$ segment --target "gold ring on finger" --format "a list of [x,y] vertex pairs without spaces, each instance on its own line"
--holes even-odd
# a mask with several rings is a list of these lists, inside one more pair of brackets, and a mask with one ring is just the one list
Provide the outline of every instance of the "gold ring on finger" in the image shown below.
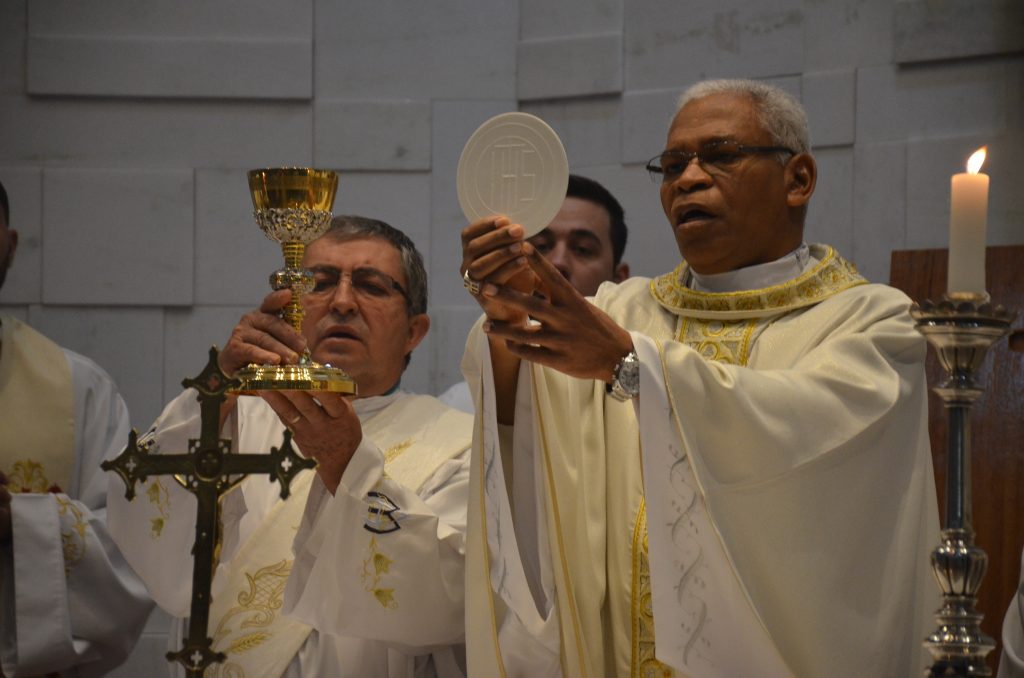
[[480,293],[481,286],[480,282],[475,280],[470,277],[468,269],[462,275],[464,287],[473,295],[477,297]]

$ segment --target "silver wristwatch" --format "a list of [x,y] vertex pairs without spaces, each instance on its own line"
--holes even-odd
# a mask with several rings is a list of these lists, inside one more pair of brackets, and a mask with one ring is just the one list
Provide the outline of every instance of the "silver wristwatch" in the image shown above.
[[637,354],[634,350],[626,354],[618,363],[614,369],[612,381],[606,385],[606,392],[614,398],[620,401],[626,401],[637,397],[639,393],[640,382],[639,375],[639,362]]

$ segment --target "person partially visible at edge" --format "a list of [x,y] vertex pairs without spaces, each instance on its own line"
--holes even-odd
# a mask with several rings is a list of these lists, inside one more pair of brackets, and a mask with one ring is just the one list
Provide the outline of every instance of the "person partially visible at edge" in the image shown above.
[[683,93],[663,150],[648,163],[683,261],[671,273],[602,287],[592,301],[579,294],[508,219],[498,215],[465,227],[461,271],[485,314],[471,332],[462,364],[478,413],[467,543],[467,644],[470,675],[658,675],[844,677],[917,675],[922,667],[923,646],[939,596],[929,567],[929,551],[938,538],[938,518],[928,439],[923,337],[914,330],[905,294],[887,286],[869,283],[831,247],[804,242],[804,223],[817,176],[804,109],[784,91],[752,80],[700,82]]
[[[1001,632],[1002,649],[997,672],[997,678],[1024,678],[1024,554],[1022,554],[1021,583],[1016,593],[1010,601],[1002,623]],[[1010,334],[1009,340],[1010,350],[1017,352],[1024,352],[1024,331],[1018,329]]]
[[[90,359],[62,347],[10,315],[0,314],[0,573],[0,676],[101,676],[123,663],[136,643],[153,604],[142,585],[109,538],[105,525],[106,475],[99,467],[104,458],[115,456],[125,444],[130,426],[128,410],[112,379]],[[10,205],[6,190],[0,183],[0,288],[13,262],[19,235],[10,225]]]
[[[616,198],[599,182],[580,175],[570,174],[565,199],[558,213],[547,227],[527,240],[544,255],[582,296],[594,296],[603,282],[619,283],[628,278],[630,273],[629,264],[623,260],[628,234],[623,208]],[[454,384],[438,397],[441,401],[460,410],[472,413],[473,402],[465,381]]]
[[[301,335],[278,315],[291,298],[290,290],[273,292],[237,323],[218,360],[229,376],[247,364],[295,363],[307,346],[314,361],[343,368],[358,384],[358,398],[327,392],[281,391],[233,398],[225,407],[222,431],[237,452],[267,452],[280,445],[287,427],[300,453],[318,460],[316,469],[295,476],[288,501],[280,500],[280,487],[266,475],[251,475],[223,499],[223,542],[213,582],[210,621],[213,650],[228,654],[217,675],[344,677],[464,676],[463,560],[472,418],[431,398],[402,391],[399,383],[414,350],[428,333],[427,280],[421,255],[405,234],[384,222],[355,215],[334,217],[328,232],[307,246],[302,265],[314,273],[316,287],[301,299],[306,312]],[[110,522],[112,535],[151,590],[158,604],[175,618],[169,645],[179,650],[190,603],[195,499],[169,478],[152,479],[142,501],[125,502],[119,478],[110,483]],[[187,390],[167,406],[141,444],[153,443],[152,452],[180,453],[199,432],[200,420],[195,391]],[[185,675],[177,663],[171,673]]]

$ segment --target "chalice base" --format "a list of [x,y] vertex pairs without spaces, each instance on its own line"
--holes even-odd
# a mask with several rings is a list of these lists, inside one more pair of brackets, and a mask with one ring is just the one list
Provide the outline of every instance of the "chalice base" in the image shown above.
[[244,395],[255,395],[262,391],[281,391],[286,390],[332,392],[356,395],[357,386],[353,379],[343,370],[339,368],[308,361],[297,364],[277,365],[261,365],[251,364],[239,370],[234,377],[242,383],[233,392]]

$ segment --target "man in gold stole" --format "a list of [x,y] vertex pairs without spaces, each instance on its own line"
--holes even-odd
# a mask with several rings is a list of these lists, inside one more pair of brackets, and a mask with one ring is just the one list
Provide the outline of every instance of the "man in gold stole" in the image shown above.
[[750,81],[708,81],[686,91],[669,129],[666,147],[647,167],[661,180],[661,200],[684,261],[663,276],[602,286],[592,304],[575,293],[522,237],[522,228],[502,217],[480,220],[463,230],[463,270],[482,286],[477,297],[486,314],[470,335],[462,368],[478,402],[467,545],[467,639],[469,672],[476,677],[526,675],[537,676],[842,677],[916,675],[923,661],[922,642],[939,597],[928,567],[930,546],[938,540],[938,520],[926,425],[925,345],[907,313],[909,301],[900,291],[868,282],[830,247],[803,242],[804,219],[816,178],[805,114],[798,103],[777,88]]
[[[289,291],[268,294],[260,309],[241,318],[221,354],[221,368],[230,375],[247,363],[291,362],[308,345],[314,360],[343,368],[359,385],[358,399],[331,393],[264,392],[263,397],[242,396],[225,406],[224,434],[238,451],[250,453],[280,445],[287,425],[301,453],[318,459],[317,471],[299,474],[287,502],[279,499],[279,488],[264,476],[250,476],[223,499],[223,542],[212,588],[211,629],[214,650],[227,652],[227,662],[207,669],[207,675],[241,677],[462,675],[463,569],[471,416],[448,408],[434,398],[401,392],[398,383],[412,352],[428,331],[426,275],[421,257],[405,234],[382,222],[360,217],[335,217],[330,230],[307,248],[303,264],[315,274],[315,289],[303,298],[306,313],[301,336],[276,314],[289,301]],[[167,478],[150,480],[134,504],[125,503],[118,478],[111,479],[110,530],[161,606],[177,618],[189,614],[194,498]],[[181,452],[200,429],[195,393],[187,391],[168,405],[147,437],[158,451]]]
[[[124,444],[129,426],[128,411],[111,378],[90,359],[61,347],[12,316],[0,315],[0,578],[0,676],[55,675],[100,676],[122,663],[133,648],[152,605],[144,588],[109,539],[105,528],[106,478],[98,465],[107,455],[114,456]],[[0,184],[0,288],[12,263],[17,243],[17,232],[9,227],[10,211],[6,191]]]

